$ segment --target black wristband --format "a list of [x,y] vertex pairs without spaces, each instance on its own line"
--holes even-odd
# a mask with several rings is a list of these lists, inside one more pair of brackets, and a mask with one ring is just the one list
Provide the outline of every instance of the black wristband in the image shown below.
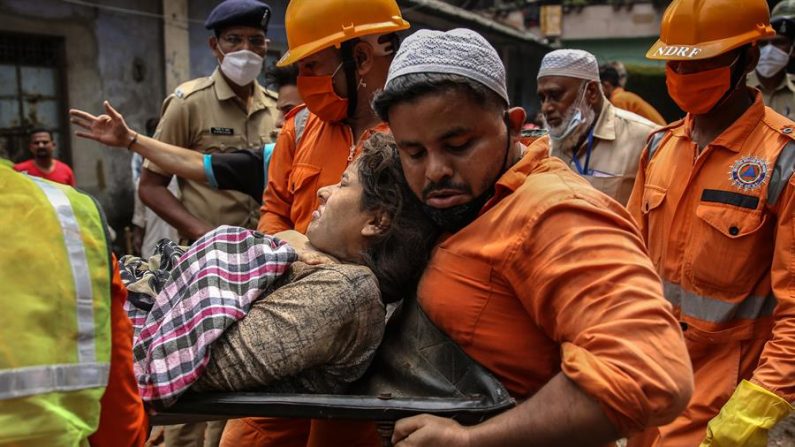
[[135,144],[137,141],[139,133],[138,135],[137,131],[135,134],[129,142],[127,146],[127,150],[130,151],[133,144]]

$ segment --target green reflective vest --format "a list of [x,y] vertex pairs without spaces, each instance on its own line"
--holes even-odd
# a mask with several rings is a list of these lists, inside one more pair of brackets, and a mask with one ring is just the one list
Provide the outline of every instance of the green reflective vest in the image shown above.
[[111,344],[110,300],[111,264],[103,217],[92,198],[69,187],[14,172],[10,167],[0,164],[0,228],[4,241],[0,247],[0,445],[39,446],[66,446],[87,445],[87,437],[98,428],[101,399],[108,381]]

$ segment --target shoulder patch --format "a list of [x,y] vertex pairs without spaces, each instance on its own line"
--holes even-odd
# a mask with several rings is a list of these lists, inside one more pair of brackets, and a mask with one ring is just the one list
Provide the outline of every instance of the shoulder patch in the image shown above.
[[747,156],[736,160],[730,168],[728,173],[730,182],[737,188],[744,192],[758,190],[769,178],[768,172],[769,170],[768,162],[764,159],[753,156]]
[[213,85],[214,81],[213,81],[212,77],[204,77],[191,80],[184,83],[177,87],[174,92],[174,96],[180,99],[184,99],[196,92],[207,88]]

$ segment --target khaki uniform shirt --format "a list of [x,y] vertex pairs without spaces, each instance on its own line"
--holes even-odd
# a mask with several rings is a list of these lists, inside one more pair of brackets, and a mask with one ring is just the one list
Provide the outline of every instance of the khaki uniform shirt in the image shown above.
[[[594,127],[594,141],[587,169],[589,174],[583,176],[597,189],[612,197],[622,204],[626,204],[632,190],[641,154],[650,133],[659,128],[656,124],[634,113],[616,107],[605,100],[603,107]],[[550,144],[550,153],[566,162],[577,173],[572,153],[553,150]],[[585,169],[588,140],[577,151],[579,163]],[[549,146],[549,136],[544,137]]]
[[780,84],[772,91],[765,90],[761,84],[755,70],[747,76],[747,85],[761,91],[764,103],[780,114],[792,120],[795,120],[795,84],[788,74],[786,75]]
[[[192,80],[179,86],[163,103],[160,122],[154,138],[167,143],[205,153],[227,152],[239,149],[259,150],[267,143],[271,143],[271,133],[274,128],[276,113],[276,95],[268,91],[255,82],[255,88],[251,103],[251,109],[247,112],[245,107],[225,80],[217,68],[211,76]],[[201,183],[179,179],[182,203],[191,214],[213,226],[232,225],[255,229],[259,218],[259,203],[246,194],[233,191],[219,191]],[[164,171],[146,160],[144,166],[152,171],[166,175]]]

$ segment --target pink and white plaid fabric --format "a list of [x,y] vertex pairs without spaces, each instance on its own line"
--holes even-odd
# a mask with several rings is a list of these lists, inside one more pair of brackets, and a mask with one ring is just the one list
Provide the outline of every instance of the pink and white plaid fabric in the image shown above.
[[210,357],[210,347],[226,329],[245,316],[254,301],[268,294],[274,283],[297,258],[296,252],[287,244],[272,237],[239,227],[221,226],[195,242],[180,259],[157,297],[133,343],[134,370],[142,400],[161,406],[169,406],[196,381],[206,367]]

